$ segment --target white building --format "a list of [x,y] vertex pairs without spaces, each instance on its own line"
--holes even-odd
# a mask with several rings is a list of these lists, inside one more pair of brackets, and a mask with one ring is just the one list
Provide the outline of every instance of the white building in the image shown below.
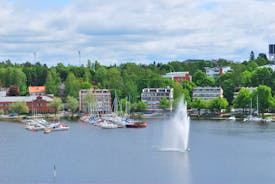
[[188,73],[190,72],[186,71],[184,72],[172,72],[166,73],[163,77],[172,79],[173,80],[178,81],[180,84],[183,80],[192,81],[192,76]]
[[[110,89],[87,89],[83,90],[80,90],[79,93],[79,110],[80,112],[96,114],[108,114],[112,112],[112,103],[111,94],[109,90]],[[92,99],[88,103],[86,98],[85,100],[87,94],[91,94]]]
[[223,66],[221,67],[213,67],[215,68],[206,67],[204,68],[206,73],[207,77],[210,77],[215,78],[225,73],[233,71],[232,70],[230,66]]
[[214,98],[223,97],[223,91],[221,87],[195,87],[193,90],[193,100],[199,98],[205,100],[209,100]]
[[170,102],[170,106],[169,109],[172,110],[173,94],[173,88],[144,88],[142,91],[141,96],[141,100],[147,104],[147,110],[152,111],[156,111],[161,110],[160,107],[159,108],[161,98],[166,97],[169,102]]

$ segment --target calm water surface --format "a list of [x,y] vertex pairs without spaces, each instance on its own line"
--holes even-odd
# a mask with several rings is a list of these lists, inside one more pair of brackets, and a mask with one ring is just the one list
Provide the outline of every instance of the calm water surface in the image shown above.
[[[102,129],[86,124],[65,122],[70,126],[70,131],[47,133],[40,132],[31,132],[24,129],[23,125],[10,122],[0,122],[0,183],[126,183],[196,183],[275,183],[275,124],[261,125],[254,123],[246,123],[223,121],[191,121],[190,144],[191,151],[187,153],[175,152],[164,152],[160,151],[163,139],[163,133],[165,124],[170,122],[163,120],[148,120],[149,126],[144,129]],[[53,177],[54,164],[56,168],[56,177]]]

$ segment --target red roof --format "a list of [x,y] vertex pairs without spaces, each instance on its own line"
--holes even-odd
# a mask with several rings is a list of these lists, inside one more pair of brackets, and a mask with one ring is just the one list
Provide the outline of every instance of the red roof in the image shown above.
[[45,86],[29,86],[28,90],[29,88],[29,93],[45,93],[46,91],[46,90]]

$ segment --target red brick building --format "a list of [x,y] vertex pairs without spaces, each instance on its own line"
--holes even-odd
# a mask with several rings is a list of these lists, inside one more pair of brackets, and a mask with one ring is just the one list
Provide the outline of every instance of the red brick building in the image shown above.
[[48,106],[52,101],[54,99],[48,96],[6,96],[4,97],[0,97],[0,109],[1,109],[7,112],[9,110],[9,106],[12,102],[13,103],[21,101],[26,102],[27,105],[30,111],[30,112],[41,113],[53,113],[54,111],[54,109]]

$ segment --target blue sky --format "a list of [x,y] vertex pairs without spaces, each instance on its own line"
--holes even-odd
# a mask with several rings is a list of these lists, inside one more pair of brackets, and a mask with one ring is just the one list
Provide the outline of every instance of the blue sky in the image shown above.
[[51,66],[59,62],[66,64],[78,64],[78,50],[81,54],[81,64],[86,64],[88,59],[97,60],[104,65],[127,62],[145,63],[160,62],[168,62],[173,60],[200,59],[214,59],[223,58],[236,61],[248,60],[251,49],[257,54],[261,52],[267,53],[268,43],[275,43],[275,16],[274,12],[275,2],[268,0],[152,0],[73,0],[44,1],[24,0],[0,0],[0,61],[9,59],[18,63],[29,61],[34,62],[34,51],[36,55],[36,60]]

